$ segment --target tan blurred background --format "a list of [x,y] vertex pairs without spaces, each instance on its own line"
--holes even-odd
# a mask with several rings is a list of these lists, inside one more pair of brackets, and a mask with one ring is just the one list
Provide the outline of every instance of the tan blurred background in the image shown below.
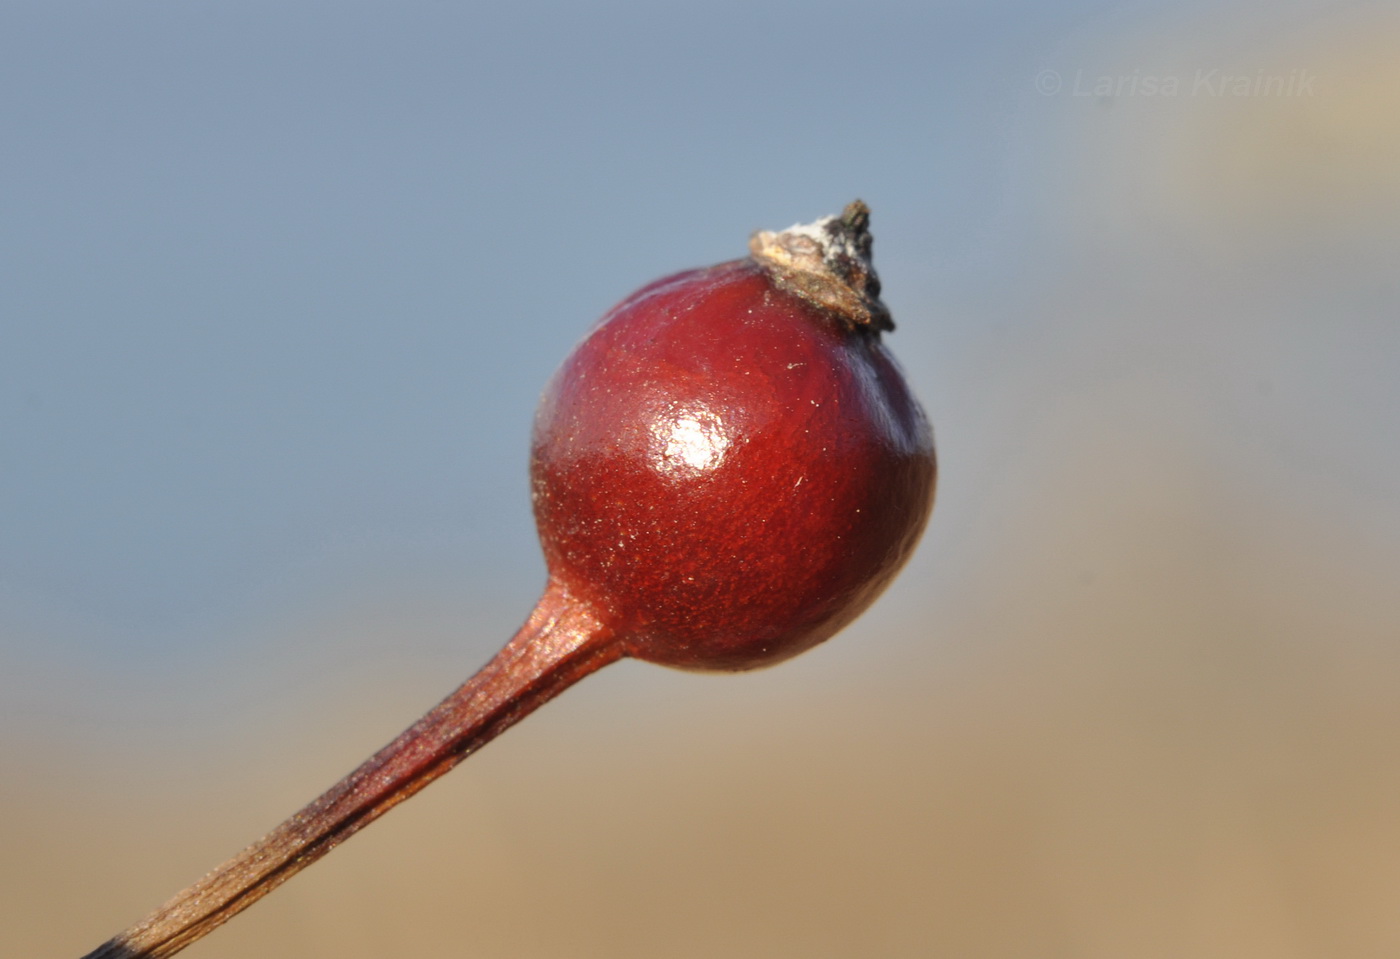
[[[890,340],[934,417],[944,469],[934,519],[917,559],[874,611],[836,640],[781,669],[738,677],[693,676],[625,662],[590,679],[188,954],[200,957],[776,957],[925,956],[1227,959],[1400,956],[1400,289],[1400,18],[1378,6],[1312,7],[1258,25],[1254,11],[1102,14],[1066,28],[1008,79],[1006,203],[987,231],[1011,230],[1006,287],[996,298],[942,296],[882,233],[899,328]],[[527,611],[480,595],[384,587],[277,610],[245,625],[239,653],[172,672],[113,672],[57,642],[11,643],[0,685],[10,719],[0,736],[0,954],[74,957],[126,925],[312,797],[462,679]],[[1141,82],[1216,70],[1252,77],[1314,75],[1311,95],[1145,94]],[[1110,96],[1076,94],[1106,75],[1121,87]],[[939,365],[937,350],[957,349],[958,367]]]

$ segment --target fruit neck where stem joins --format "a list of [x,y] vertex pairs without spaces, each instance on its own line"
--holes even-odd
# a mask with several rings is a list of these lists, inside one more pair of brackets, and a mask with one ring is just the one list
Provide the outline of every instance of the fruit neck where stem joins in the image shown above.
[[525,624],[488,664],[407,730],[314,801],[252,845],[179,894],[136,925],[89,953],[84,959],[156,959],[174,954],[249,906],[396,805],[416,793],[500,733],[581,678],[620,658],[623,651],[611,628],[561,586],[552,582]]

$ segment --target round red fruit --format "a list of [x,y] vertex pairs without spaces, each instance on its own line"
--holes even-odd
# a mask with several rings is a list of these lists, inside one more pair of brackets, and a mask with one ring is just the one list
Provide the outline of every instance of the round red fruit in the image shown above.
[[780,233],[756,234],[749,258],[676,275],[648,285],[611,310],[552,377],[536,417],[531,466],[534,507],[551,579],[610,621],[633,657],[683,668],[741,670],[780,662],[831,636],[870,604],[910,555],[931,511],[936,470],[930,425],[880,338],[891,325],[869,257],[868,210],[857,202],[840,215]]

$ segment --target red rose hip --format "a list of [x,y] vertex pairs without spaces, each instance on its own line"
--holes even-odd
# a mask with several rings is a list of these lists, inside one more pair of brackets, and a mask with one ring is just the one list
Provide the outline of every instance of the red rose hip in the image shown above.
[[627,654],[668,665],[706,669],[746,669],[781,661],[832,635],[869,604],[908,557],[930,511],[935,471],[930,427],[879,337],[890,324],[869,261],[868,212],[854,203],[845,213],[809,227],[755,237],[753,257],[674,276],[652,284],[614,308],[564,363],[545,393],[535,424],[532,470],[535,511],[550,574],[616,624]]
[[625,655],[683,668],[737,670],[777,663],[831,636],[869,605],[909,556],[931,510],[936,472],[930,427],[880,339],[892,326],[870,261],[869,211],[857,200],[838,217],[752,238],[749,258],[672,276],[641,289],[610,312],[565,362],[547,388],[535,420],[531,465],[534,507],[549,574],[546,590],[524,625],[491,661],[405,732],[280,826],[85,959],[153,959],[172,955],[247,907],[582,677]]

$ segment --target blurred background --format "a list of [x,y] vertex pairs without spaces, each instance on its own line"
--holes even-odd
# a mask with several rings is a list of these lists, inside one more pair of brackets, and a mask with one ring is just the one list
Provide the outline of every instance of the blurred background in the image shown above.
[[780,3],[637,4],[90,3],[8,2],[0,14],[0,919],[7,955],[73,957],[99,944],[318,793],[483,663],[525,617],[542,583],[524,472],[533,405],[550,371],[610,304],[657,275],[742,255],[749,232],[828,215],[857,195],[872,205],[877,259],[899,328],[888,339],[935,422],[942,468],[937,509],[920,552],[879,605],[837,639],[777,670],[718,678],[623,662],[590,679],[188,954],[203,957],[1255,957],[1400,955],[1400,15],[1391,3]]

